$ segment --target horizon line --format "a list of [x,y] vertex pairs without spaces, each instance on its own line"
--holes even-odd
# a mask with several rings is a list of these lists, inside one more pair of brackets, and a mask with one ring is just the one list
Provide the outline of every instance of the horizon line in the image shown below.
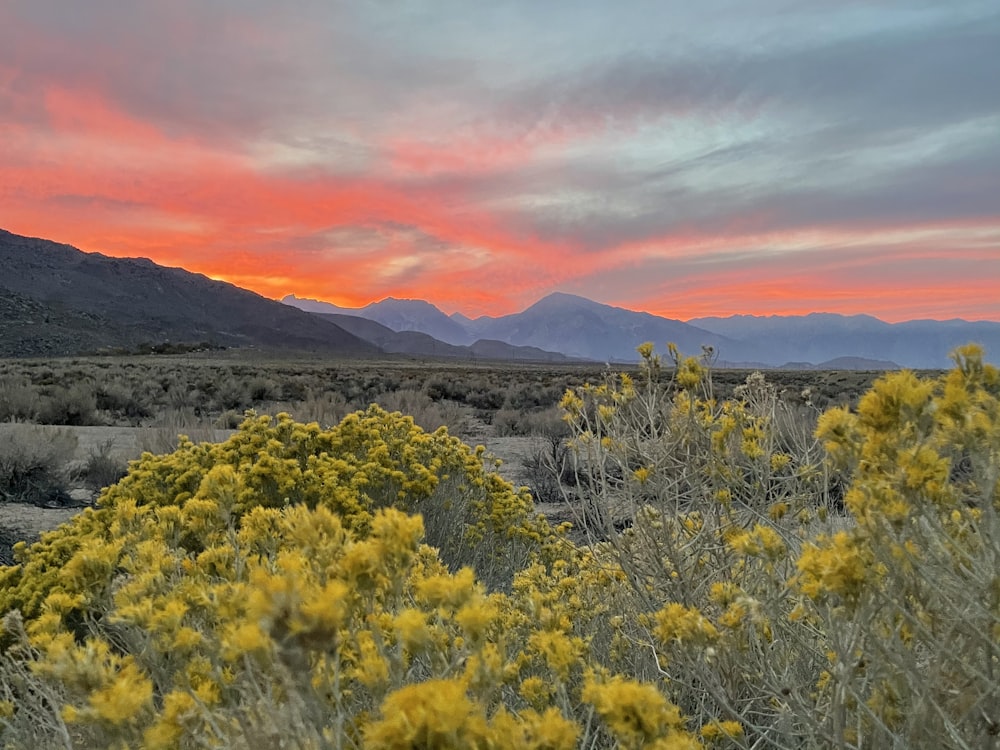
[[497,315],[489,315],[485,314],[473,317],[457,309],[451,313],[432,300],[416,297],[398,297],[390,294],[357,307],[345,306],[332,301],[308,297],[301,297],[290,291],[281,297],[271,298],[275,301],[286,304],[284,300],[290,297],[303,302],[328,304],[343,310],[361,311],[367,307],[389,301],[410,302],[421,302],[430,305],[449,318],[457,314],[473,321],[483,318],[495,319],[520,314],[550,296],[561,295],[573,297],[596,304],[639,314],[646,314],[662,319],[687,323],[709,319],[752,318],[760,319],[775,318],[803,318],[811,316],[829,316],[843,318],[854,318],[861,317],[870,318],[886,325],[898,325],[908,323],[928,322],[945,323],[951,322],[972,323],[991,323],[1000,324],[1000,319],[978,318],[974,319],[958,317],[941,318],[925,317],[907,318],[893,321],[866,312],[846,313],[816,310],[805,313],[736,313],[694,316],[686,318],[670,316],[650,311],[592,299],[580,294],[556,290],[541,296],[534,302],[521,309]]

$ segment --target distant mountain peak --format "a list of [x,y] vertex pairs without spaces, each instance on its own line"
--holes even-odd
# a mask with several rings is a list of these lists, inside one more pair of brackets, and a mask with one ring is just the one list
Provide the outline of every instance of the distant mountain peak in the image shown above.
[[442,312],[434,304],[422,299],[402,298],[397,298],[392,296],[388,296],[376,302],[371,303],[364,308],[366,309],[380,307],[388,308],[409,309],[432,310]]
[[522,312],[547,310],[590,309],[595,309],[611,307],[582,296],[563,292],[553,292],[543,297]]
[[395,332],[415,331],[424,333],[447,344],[460,346],[471,344],[475,339],[460,321],[448,316],[433,304],[424,300],[387,297],[360,308],[343,308],[327,303],[310,300],[303,300],[289,294],[282,300],[287,304],[315,313],[331,313],[351,315],[379,323]]
[[552,300],[554,301],[561,300],[582,302],[592,304],[600,304],[586,297],[571,293],[559,291],[549,293],[538,301]]

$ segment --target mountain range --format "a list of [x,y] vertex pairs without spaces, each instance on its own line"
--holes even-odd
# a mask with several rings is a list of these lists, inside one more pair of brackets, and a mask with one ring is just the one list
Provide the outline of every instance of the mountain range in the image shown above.
[[636,346],[652,340],[662,352],[671,341],[683,352],[699,354],[705,346],[712,347],[719,366],[836,369],[944,368],[949,365],[948,352],[972,340],[985,346],[988,358],[1000,351],[1000,322],[939,321],[923,320],[892,324],[864,315],[846,316],[820,313],[803,316],[700,318],[685,322],[602,304],[574,295],[554,292],[517,314],[471,319],[459,313],[448,315],[427,301],[388,298],[361,308],[346,308],[290,295],[279,301],[178,268],[168,268],[140,258],[115,258],[38,238],[23,237],[0,229],[0,356],[60,356],[181,342],[365,357],[389,354],[425,357],[561,362],[569,361],[634,362]]
[[426,333],[414,330],[404,330],[396,331],[374,320],[352,315],[328,313],[314,313],[330,320],[355,335],[377,345],[384,353],[447,358],[532,361],[539,362],[568,362],[572,359],[562,354],[543,350],[530,346],[515,346],[502,341],[486,339],[478,339],[469,345],[450,344]]
[[[414,356],[561,362],[569,360],[565,355],[499,341],[484,340],[453,346],[418,332],[397,333],[386,326],[361,318],[313,314],[229,284],[181,269],[161,266],[143,258],[115,258],[42,239],[21,236],[0,230],[0,356],[58,356],[135,349],[152,344],[180,343],[314,353],[348,357],[371,357],[386,354],[409,354]],[[405,319],[389,317],[387,322],[403,327]],[[426,316],[432,305],[414,303]]]
[[764,352],[768,362],[799,360],[818,362],[844,356],[893,361],[904,367],[937,369],[950,366],[949,353],[957,347],[973,341],[982,344],[995,362],[1000,354],[1000,322],[953,320],[915,320],[892,324],[868,315],[842,315],[823,313],[815,313],[803,316],[735,316],[724,318],[698,318],[689,322],[739,341],[752,352]]
[[800,316],[759,316],[705,317],[685,322],[598,303],[579,296],[559,292],[548,295],[518,314],[472,319],[457,312],[450,316],[426,301],[388,298],[361,308],[345,308],[288,294],[282,302],[318,313],[333,313],[378,321],[397,332],[421,332],[456,345],[483,338],[560,353],[582,359],[610,362],[635,362],[637,345],[650,340],[662,351],[670,341],[683,352],[699,354],[704,346],[712,346],[720,366],[755,368],[819,369],[938,369],[950,366],[949,353],[958,346],[974,341],[986,347],[988,357],[1000,351],[1000,322],[952,320],[921,320],[891,324],[870,316],[817,313]]

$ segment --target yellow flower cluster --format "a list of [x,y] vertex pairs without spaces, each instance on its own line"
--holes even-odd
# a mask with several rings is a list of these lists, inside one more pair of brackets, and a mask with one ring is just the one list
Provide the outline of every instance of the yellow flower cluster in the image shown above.
[[686,646],[707,646],[715,642],[718,638],[718,632],[714,625],[696,609],[685,606],[679,603],[674,602],[668,604],[656,613],[654,634],[662,643],[670,643],[675,641]]
[[751,556],[758,556],[773,561],[784,558],[787,552],[787,546],[779,534],[771,525],[756,524],[752,530],[737,533],[728,540],[731,547],[740,554]]
[[591,676],[588,680],[583,692],[583,699],[593,705],[597,713],[609,727],[622,747],[670,750],[695,750],[702,746],[685,728],[685,723],[678,708],[667,701],[654,686],[617,677],[604,681]]
[[710,723],[703,726],[700,731],[701,736],[708,741],[717,741],[725,739],[738,739],[744,735],[744,730],[742,725],[738,722],[729,720]]
[[[860,401],[856,413],[836,408],[820,418],[817,432],[838,467],[852,476],[844,501],[854,523],[843,530],[805,544],[797,564],[796,587],[817,605],[811,619],[830,633],[866,633],[853,642],[833,639],[832,667],[816,682],[833,707],[840,696],[848,695],[852,708],[864,706],[856,725],[884,744],[894,733],[914,737],[915,730],[944,744],[959,734],[972,746],[989,731],[969,721],[968,706],[977,700],[991,702],[995,684],[976,663],[986,651],[987,671],[995,669],[1000,602],[995,593],[995,544],[1000,535],[1000,495],[996,469],[1000,464],[1000,372],[983,362],[982,349],[971,345],[955,351],[956,368],[941,378],[921,378],[910,372],[893,373],[879,380]],[[928,666],[907,675],[896,666],[917,662]]]
[[850,603],[854,603],[862,593],[869,577],[871,559],[866,557],[865,550],[849,532],[839,532],[830,537],[822,537],[804,547],[797,563],[799,575],[796,581],[800,590],[812,599],[821,599],[830,595],[837,596]]

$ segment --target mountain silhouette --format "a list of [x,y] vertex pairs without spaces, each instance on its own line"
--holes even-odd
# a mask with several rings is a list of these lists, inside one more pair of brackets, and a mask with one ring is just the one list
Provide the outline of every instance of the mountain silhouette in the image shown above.
[[0,230],[0,292],[0,356],[53,356],[87,353],[116,348],[130,349],[142,344],[206,342],[223,346],[260,347],[353,356],[377,355],[378,348],[325,320],[238,287],[178,268],[168,268],[141,258],[113,258],[97,253],[85,253],[71,246]]
[[229,284],[181,269],[164,267],[142,258],[114,258],[46,240],[21,236],[0,229],[0,356],[61,356],[168,343],[268,348],[356,357],[390,353],[435,357],[473,357],[507,360],[560,361],[567,358],[612,362],[636,362],[636,346],[649,340],[662,352],[672,342],[685,354],[699,354],[708,346],[720,366],[846,369],[946,368],[951,350],[972,341],[984,345],[988,358],[1000,351],[1000,322],[919,320],[891,324],[868,315],[740,316],[699,318],[685,322],[595,302],[581,296],[555,292],[516,314],[472,319],[459,313],[448,315],[427,301],[387,298],[361,308],[346,308],[288,295],[281,303]]
[[[490,339],[518,346],[531,346],[593,361],[636,362],[636,346],[649,340],[662,352],[672,342],[685,354],[701,354],[702,347],[711,346],[718,366],[797,369],[859,369],[880,370],[901,368],[940,369],[950,366],[949,352],[968,342],[982,343],[988,354],[1000,352],[1000,323],[925,320],[891,324],[871,316],[816,313],[800,316],[737,316],[696,318],[685,322],[602,304],[577,295],[555,292],[520,312],[498,317],[484,316],[474,319],[457,312],[448,317],[432,304],[416,300],[386,300],[360,309],[339,309],[348,314],[382,320],[391,328],[440,333],[443,318],[447,320],[452,343],[464,339],[452,326],[461,326],[467,340]],[[290,297],[293,305],[304,302]]]
[[473,343],[475,339],[464,326],[454,320],[433,305],[423,300],[400,299],[389,297],[361,308],[346,308],[315,300],[298,298],[291,294],[283,298],[282,302],[310,312],[350,315],[377,322],[397,332],[416,331],[427,334],[440,341],[454,345],[465,345]]

